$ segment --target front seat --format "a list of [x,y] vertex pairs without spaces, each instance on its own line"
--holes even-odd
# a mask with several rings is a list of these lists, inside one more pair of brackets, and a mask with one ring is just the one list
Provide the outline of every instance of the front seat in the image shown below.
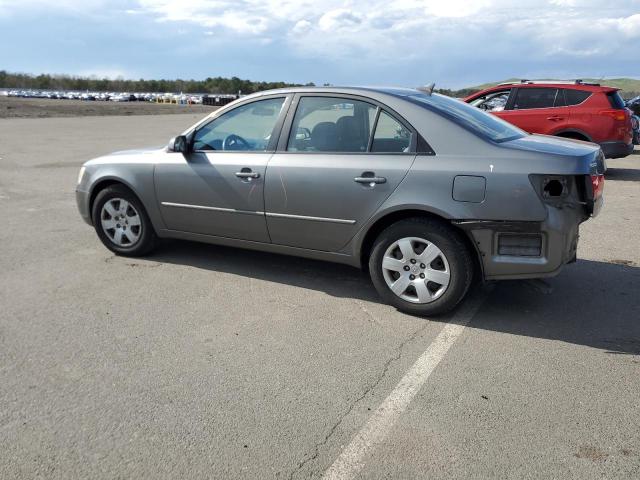
[[320,122],[312,130],[310,141],[312,147],[318,151],[338,151],[338,141],[336,124],[329,122]]

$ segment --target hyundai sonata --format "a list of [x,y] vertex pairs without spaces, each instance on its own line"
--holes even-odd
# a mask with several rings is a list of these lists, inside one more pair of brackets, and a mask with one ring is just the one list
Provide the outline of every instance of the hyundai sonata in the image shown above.
[[242,98],[218,110],[171,140],[166,148],[121,152],[91,160],[81,168],[76,192],[79,211],[107,248],[119,255],[136,256],[151,253],[159,238],[177,238],[333,261],[367,269],[377,291],[386,302],[405,312],[424,316],[449,311],[463,299],[474,277],[489,280],[550,277],[576,258],[579,225],[597,212],[602,204],[603,154],[594,144],[527,133],[483,111],[427,89],[303,87],[262,92]]

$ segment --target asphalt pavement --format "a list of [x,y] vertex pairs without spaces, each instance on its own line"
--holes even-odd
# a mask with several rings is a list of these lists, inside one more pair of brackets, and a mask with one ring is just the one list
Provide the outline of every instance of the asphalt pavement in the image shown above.
[[199,115],[138,116],[0,120],[0,479],[172,478],[261,479],[320,478],[339,470],[342,478],[640,479],[640,154],[610,161],[605,188],[606,202],[601,215],[583,225],[577,263],[567,266],[558,277],[544,281],[506,282],[476,288],[469,302],[446,317],[426,319],[404,315],[381,303],[365,274],[349,267],[278,255],[178,241],[165,241],[156,254],[143,259],[116,257],[106,250],[75,210],[74,190],[79,166],[87,159],[116,150],[163,144],[199,119]]

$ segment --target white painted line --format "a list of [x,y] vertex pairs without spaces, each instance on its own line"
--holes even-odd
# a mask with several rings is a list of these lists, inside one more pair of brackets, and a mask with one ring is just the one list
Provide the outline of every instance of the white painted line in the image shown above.
[[370,417],[366,423],[323,476],[323,480],[346,480],[354,478],[363,468],[365,456],[386,438],[399,416],[405,411],[412,400],[420,390],[434,370],[463,331],[465,327],[474,316],[486,298],[489,291],[485,290],[468,299],[460,308],[425,351],[421,355],[395,388]]

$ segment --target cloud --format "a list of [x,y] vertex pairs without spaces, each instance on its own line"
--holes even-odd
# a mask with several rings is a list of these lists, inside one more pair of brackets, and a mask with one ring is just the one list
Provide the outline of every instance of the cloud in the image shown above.
[[[607,72],[635,73],[629,59],[640,47],[640,0],[616,0],[614,9],[608,0],[423,0],[214,0],[0,0],[0,19],[15,16],[52,18],[46,22],[23,22],[25,39],[32,24],[33,33],[53,39],[67,19],[72,26],[85,17],[90,28],[68,28],[61,54],[74,47],[76,52],[89,42],[102,45],[112,58],[123,58],[123,68],[146,70],[139,65],[152,62],[153,52],[162,51],[159,70],[163,77],[172,64],[196,73],[227,68],[233,75],[268,71],[271,78],[284,78],[290,75],[299,81],[318,80],[335,82],[365,83],[369,81],[421,82],[442,78],[456,86],[508,76],[572,75]],[[203,54],[215,54],[215,65],[201,61]],[[13,37],[4,39],[0,23],[0,42],[15,44]],[[32,64],[38,64],[38,53],[34,51]],[[129,50],[140,50],[143,54],[136,57]],[[110,35],[119,41],[104,42]],[[79,35],[95,35],[99,41]],[[120,65],[109,57],[108,64]],[[27,64],[24,55],[19,64]],[[315,75],[298,79],[297,75]]]

